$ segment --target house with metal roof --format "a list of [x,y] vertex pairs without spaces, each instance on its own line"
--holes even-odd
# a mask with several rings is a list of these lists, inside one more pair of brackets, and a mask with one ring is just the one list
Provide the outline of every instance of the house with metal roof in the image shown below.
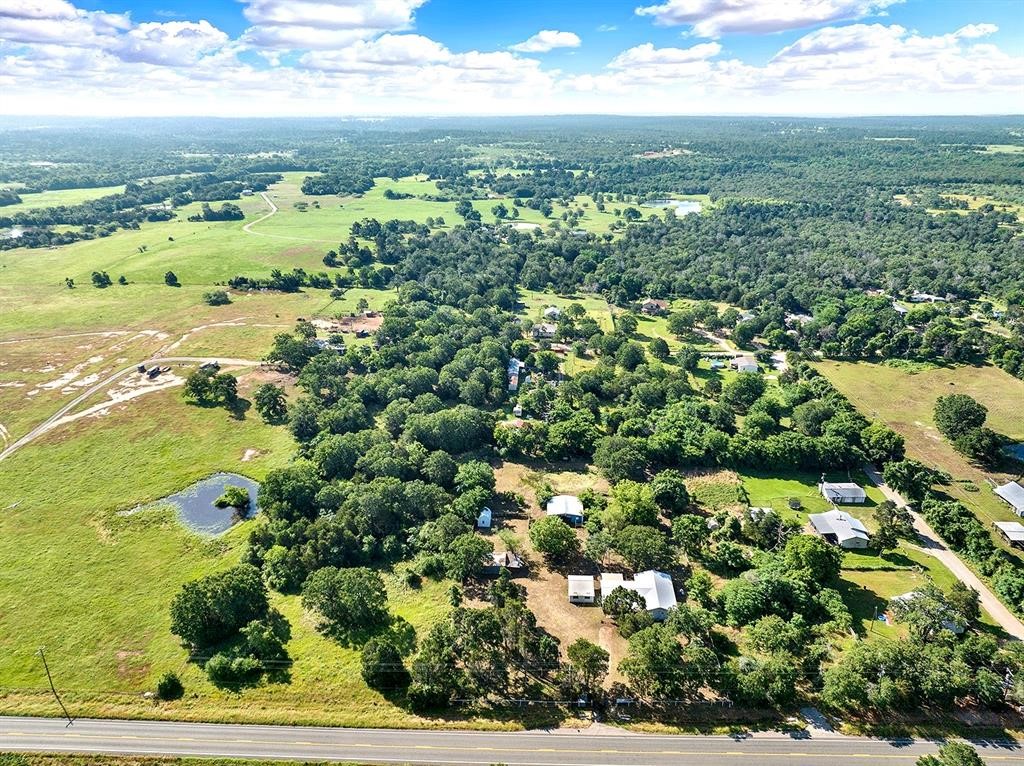
[[549,500],[546,506],[546,516],[557,516],[567,523],[573,526],[581,526],[584,520],[584,511],[582,503],[577,496],[567,495],[556,495]]
[[862,549],[868,546],[870,539],[870,535],[862,522],[846,513],[835,509],[824,513],[810,515],[809,520],[815,531],[827,541],[844,549]]
[[601,573],[600,578],[601,595],[604,599],[614,590],[619,587],[636,592],[644,598],[647,610],[657,622],[666,619],[669,610],[677,606],[677,599],[670,574],[653,570],[636,573],[633,580],[625,580],[621,573]]
[[994,522],[995,527],[1011,546],[1024,548],[1024,526],[1019,522]]

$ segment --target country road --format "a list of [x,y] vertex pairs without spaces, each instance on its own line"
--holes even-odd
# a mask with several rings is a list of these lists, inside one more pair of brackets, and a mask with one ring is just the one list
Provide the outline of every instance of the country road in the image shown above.
[[[506,733],[448,731],[351,729],[139,721],[79,720],[68,728],[62,719],[0,718],[0,751],[182,756],[287,760],[343,761],[370,764],[413,764],[479,766],[498,763],[515,766],[791,766],[795,764],[845,766],[888,763],[913,765],[919,756],[937,751],[937,744],[926,740],[889,740],[828,734],[810,736],[775,733],[729,736],[637,735],[602,726],[591,729]],[[974,743],[988,764],[1024,764],[1024,753],[1015,741],[983,741]]]
[[956,553],[947,548],[940,538],[919,513],[913,510],[900,494],[887,485],[874,467],[866,464],[864,470],[868,477],[883,493],[887,499],[902,507],[907,507],[911,514],[915,531],[922,542],[918,549],[937,559],[951,571],[955,577],[978,592],[981,606],[1000,626],[1009,636],[1018,640],[1024,640],[1024,625],[998,598],[988,587],[959,557]]
[[257,219],[246,224],[241,228],[244,232],[256,236],[286,240],[304,242],[334,243],[336,240],[327,240],[266,233],[252,230],[252,227],[268,219],[277,213],[279,209],[266,192],[260,192],[260,195],[270,208],[270,211]]
[[123,376],[135,372],[139,364],[149,365],[182,362],[207,363],[216,361],[225,366],[254,366],[261,363],[257,361],[216,357],[158,357],[145,360],[124,368],[89,387],[42,423],[18,439],[8,444],[0,453],[1,462],[16,451],[53,428],[58,421],[92,396],[110,385]]

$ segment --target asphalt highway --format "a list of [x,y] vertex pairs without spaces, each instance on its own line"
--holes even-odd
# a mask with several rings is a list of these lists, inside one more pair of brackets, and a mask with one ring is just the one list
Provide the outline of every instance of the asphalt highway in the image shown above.
[[[0,718],[0,752],[11,751],[61,753],[148,755],[353,762],[371,764],[447,764],[478,766],[500,763],[509,766],[829,766],[864,766],[868,764],[913,764],[920,755],[937,751],[937,744],[926,741],[895,741],[830,734],[796,735],[761,733],[745,736],[669,736],[620,733],[608,727],[577,731],[501,733],[485,732],[356,729],[77,719],[71,727],[60,719],[20,718]],[[1014,742],[976,742],[987,764],[1024,764],[1024,749]]]

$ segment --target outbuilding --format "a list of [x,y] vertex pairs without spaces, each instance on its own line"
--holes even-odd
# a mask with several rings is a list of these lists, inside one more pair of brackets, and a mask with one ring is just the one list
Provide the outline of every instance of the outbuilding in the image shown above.
[[583,524],[584,518],[584,511],[582,503],[577,496],[566,495],[556,495],[549,500],[546,507],[546,516],[557,516],[567,523],[573,526],[579,526]]
[[868,547],[870,536],[862,522],[846,513],[836,509],[822,514],[811,514],[808,519],[815,531],[827,541],[843,549],[863,549]]
[[1010,545],[1016,547],[1024,548],[1024,525],[1018,522],[995,522],[994,525]]
[[861,504],[865,503],[867,496],[866,491],[854,482],[822,482],[819,486],[819,490],[824,498],[835,504]]
[[477,528],[484,529],[490,529],[492,525],[492,510],[488,507],[484,507],[480,512],[477,518],[476,523]]
[[1024,517],[1024,486],[1018,481],[1011,481],[994,489],[995,494],[1009,504],[1017,515]]
[[733,359],[731,366],[738,372],[758,372],[759,367],[755,358],[750,356],[741,356]]
[[583,604],[593,604],[595,601],[595,584],[594,577],[590,575],[568,575],[568,599],[570,603]]

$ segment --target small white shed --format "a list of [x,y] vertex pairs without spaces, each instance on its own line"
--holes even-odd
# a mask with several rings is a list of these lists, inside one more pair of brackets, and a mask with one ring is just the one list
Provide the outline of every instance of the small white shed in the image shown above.
[[568,575],[568,598],[569,602],[579,604],[593,604],[595,601],[595,584],[594,577],[589,575]]

